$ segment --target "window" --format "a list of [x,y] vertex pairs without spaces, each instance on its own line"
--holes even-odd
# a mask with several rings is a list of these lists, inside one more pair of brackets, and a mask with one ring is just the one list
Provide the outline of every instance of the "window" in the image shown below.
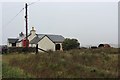
[[12,43],[12,46],[16,46],[16,43]]

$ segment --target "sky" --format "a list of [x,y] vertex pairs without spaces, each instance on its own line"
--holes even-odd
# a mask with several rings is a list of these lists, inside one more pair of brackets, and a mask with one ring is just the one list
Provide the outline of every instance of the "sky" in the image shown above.
[[[118,44],[118,4],[116,0],[88,0],[82,0],[78,2],[78,0],[55,0],[57,1],[53,0],[42,0],[28,7],[29,14],[28,17],[29,22],[28,23],[29,27],[28,29],[30,32],[31,27],[35,27],[37,33],[54,34],[59,34],[65,37],[66,38],[74,38],[78,39],[81,45],[81,46],[90,45],[96,46],[101,43],[116,44]],[[2,5],[0,9],[1,13],[0,14],[2,17],[2,21],[0,24],[2,24],[2,29],[0,29],[1,30],[0,37],[2,34],[2,44],[6,44],[7,42],[7,38],[10,37],[18,37],[18,36],[20,32],[24,32],[25,34],[25,25],[24,14],[24,10],[8,25],[6,26],[7,23],[23,8],[25,3],[23,2],[15,2],[12,0],[13,2],[6,2],[2,3]]]
[[2,6],[0,2],[0,44],[2,44]]
[[[39,0],[42,2],[118,2],[120,0]],[[38,0],[1,0],[1,2],[9,2],[7,1],[12,2],[34,2]]]

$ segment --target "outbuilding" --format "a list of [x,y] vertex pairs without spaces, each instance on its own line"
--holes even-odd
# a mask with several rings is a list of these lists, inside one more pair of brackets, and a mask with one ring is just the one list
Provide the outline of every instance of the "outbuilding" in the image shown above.
[[97,47],[107,47],[105,48],[112,47],[108,44],[101,44]]

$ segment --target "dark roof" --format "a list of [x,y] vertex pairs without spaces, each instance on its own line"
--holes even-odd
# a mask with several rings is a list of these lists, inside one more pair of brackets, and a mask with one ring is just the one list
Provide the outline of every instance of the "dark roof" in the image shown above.
[[8,38],[8,42],[11,43],[15,43],[20,39],[16,38]]
[[45,36],[44,34],[36,34],[37,36],[30,41],[30,44],[37,44],[41,38]]
[[36,36],[33,40],[30,41],[31,44],[37,44],[40,40],[46,36],[53,42],[63,42],[64,41],[64,37],[60,35],[56,35],[48,34],[37,34],[37,38]]
[[47,36],[54,42],[63,42],[64,41],[64,37],[60,35],[45,35]]
[[37,35],[40,39],[46,35],[47,34],[37,34]]
[[37,44],[39,42],[40,38],[38,37],[36,37],[30,41],[30,44]]

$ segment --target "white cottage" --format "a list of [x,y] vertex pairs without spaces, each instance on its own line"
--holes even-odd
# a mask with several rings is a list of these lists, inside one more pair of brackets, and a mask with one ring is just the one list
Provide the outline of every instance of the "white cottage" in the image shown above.
[[[46,51],[51,50],[53,51],[60,50],[62,51],[63,50],[62,47],[62,42],[64,41],[64,37],[60,35],[56,35],[46,34],[37,34],[37,35],[34,39],[30,41],[30,45],[34,47],[37,43],[38,44],[38,48],[42,49]],[[39,51],[40,51],[40,50],[39,49]]]
[[7,45],[9,47],[16,47],[16,44],[18,40],[18,38],[8,38]]
[[[35,32],[34,28],[32,28],[31,33],[32,34],[28,37],[33,39],[29,39],[30,43],[29,46],[34,47],[38,44],[38,48],[42,49],[46,51],[50,50],[54,51],[59,50],[63,50],[62,47],[62,42],[64,41],[64,37],[60,35],[46,34],[36,34],[36,30]],[[39,49],[39,51],[40,51],[40,50]]]
[[[35,31],[33,26],[32,29],[32,31],[31,29],[29,36],[28,34],[29,46],[32,47],[36,47],[37,43],[38,44],[38,48],[42,49],[46,51],[50,50],[54,51],[59,50],[63,50],[62,47],[62,42],[64,41],[64,37],[60,35],[46,34],[36,34],[36,29]],[[25,37],[24,33],[23,35],[21,35],[16,39],[18,40],[14,42],[15,46],[18,47],[22,47],[22,39],[26,38]],[[8,42],[9,44],[9,39]],[[12,47],[11,45],[10,47]]]

